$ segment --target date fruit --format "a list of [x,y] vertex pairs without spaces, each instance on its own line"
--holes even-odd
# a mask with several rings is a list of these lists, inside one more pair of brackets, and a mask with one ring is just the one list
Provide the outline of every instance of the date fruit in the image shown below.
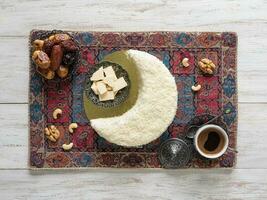
[[70,52],[65,54],[64,54],[63,58],[63,62],[64,64],[69,66],[73,64],[75,61],[76,57],[76,53],[74,52]]
[[44,42],[43,46],[43,50],[49,57],[51,55],[52,49],[55,43],[53,41],[46,39]]
[[60,45],[54,45],[52,49],[51,56],[51,64],[50,68],[54,71],[56,71],[59,67],[62,61],[63,53],[63,51]]
[[[54,37],[53,36],[51,40],[55,42],[57,44],[61,43],[63,41],[71,39],[69,38],[71,37],[67,34],[55,34]],[[50,37],[49,38],[50,40]]]
[[74,41],[70,39],[68,40],[66,40],[61,43],[61,45],[65,52],[70,52],[71,50],[71,52],[79,50],[78,49],[78,48]]

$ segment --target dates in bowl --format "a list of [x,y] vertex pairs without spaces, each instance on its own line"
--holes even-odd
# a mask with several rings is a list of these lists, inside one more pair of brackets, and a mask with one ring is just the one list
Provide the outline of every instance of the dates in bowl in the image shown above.
[[32,59],[36,66],[36,70],[46,79],[53,79],[56,75],[61,78],[67,77],[70,72],[75,64],[77,63],[78,59],[79,48],[72,37],[68,33],[57,31],[53,31],[49,34],[41,35],[36,39],[32,41],[32,46],[33,50],[32,55]]

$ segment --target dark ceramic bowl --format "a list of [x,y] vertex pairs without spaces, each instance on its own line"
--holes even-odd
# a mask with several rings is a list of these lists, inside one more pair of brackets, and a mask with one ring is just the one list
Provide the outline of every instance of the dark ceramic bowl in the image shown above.
[[[127,98],[129,94],[130,88],[130,79],[129,79],[127,71],[125,70],[118,64],[107,61],[103,61],[102,63],[96,64],[88,74],[87,79],[85,85],[85,91],[86,97],[96,105],[99,106],[109,108],[117,106],[124,102]],[[105,69],[105,67],[112,66],[114,70],[116,75],[118,78],[123,77],[127,83],[127,87],[124,88],[117,93],[114,100],[103,101],[99,101],[99,99],[98,95],[95,94],[91,88],[92,83],[93,83],[90,79],[90,78],[94,72],[98,70],[98,69],[103,66]]]

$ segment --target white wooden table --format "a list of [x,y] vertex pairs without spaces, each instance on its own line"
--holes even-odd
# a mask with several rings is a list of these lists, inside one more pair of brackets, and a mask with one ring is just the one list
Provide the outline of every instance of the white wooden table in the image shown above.
[[[81,1],[40,0],[36,1],[26,0],[0,0],[0,150],[0,200],[19,199],[36,199],[40,200],[55,199],[106,199],[167,199],[195,199],[212,200],[267,199],[267,1],[261,0],[225,0],[221,1],[203,0],[131,0]],[[184,31],[237,31],[239,38],[238,61],[239,117],[238,144],[239,151],[236,169],[176,170],[120,170],[94,169],[78,171],[50,171],[30,172],[27,167],[28,153],[28,50],[27,44],[29,31],[34,28],[48,29],[130,31],[167,30]]]

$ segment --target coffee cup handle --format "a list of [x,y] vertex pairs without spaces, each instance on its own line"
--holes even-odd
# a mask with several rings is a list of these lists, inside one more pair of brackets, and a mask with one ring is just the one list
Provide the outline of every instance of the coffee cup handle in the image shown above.
[[232,152],[237,153],[239,152],[237,150],[230,147],[229,147],[226,149]]

